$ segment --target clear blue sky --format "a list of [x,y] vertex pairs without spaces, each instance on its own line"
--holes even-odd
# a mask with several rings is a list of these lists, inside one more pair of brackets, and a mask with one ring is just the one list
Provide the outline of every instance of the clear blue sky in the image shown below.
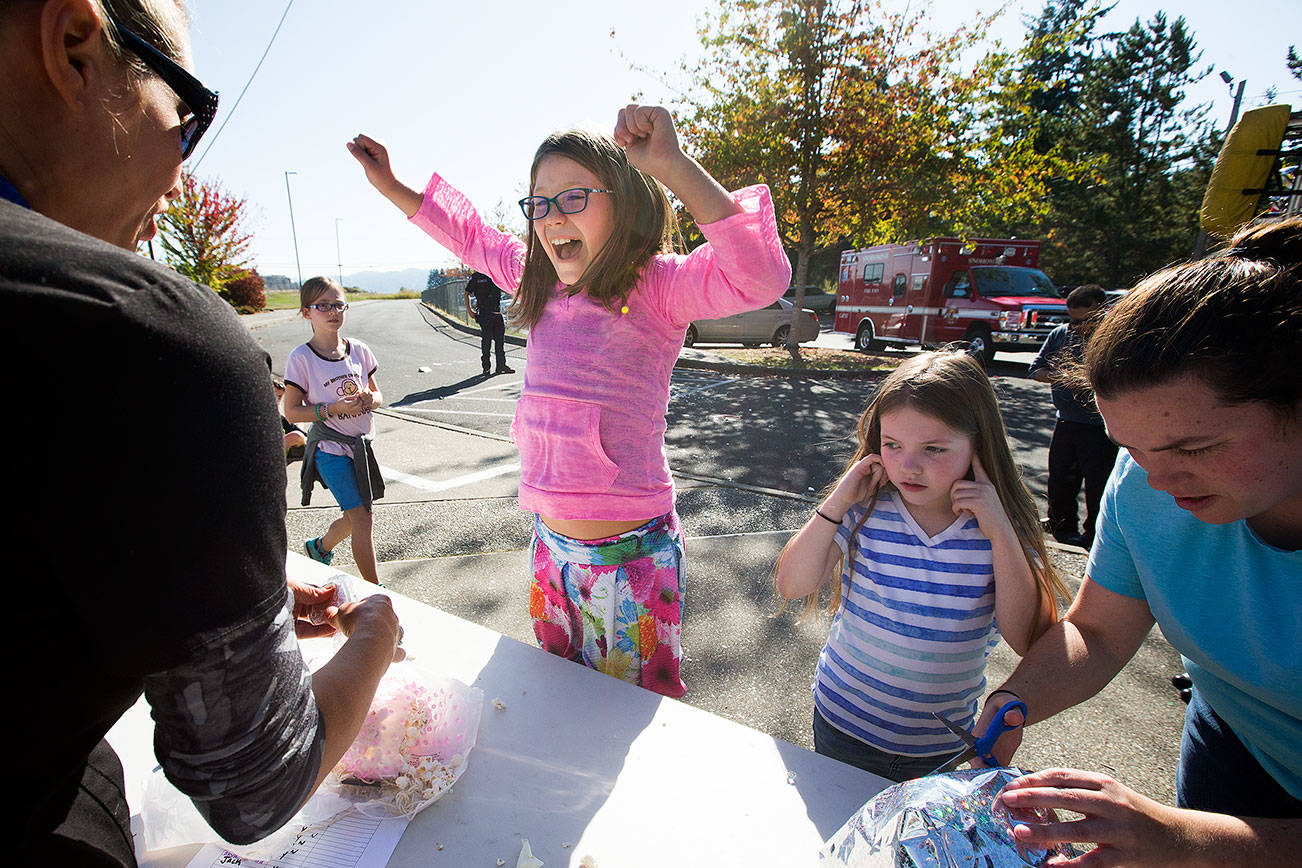
[[[639,92],[647,102],[667,101],[672,96],[655,78],[630,68],[628,61],[667,72],[698,52],[697,21],[711,0],[549,0],[545,3],[508,0],[480,4],[398,0],[369,4],[331,0],[295,0],[276,41],[239,107],[197,169],[249,203],[254,262],[263,274],[296,274],[284,171],[297,172],[289,178],[303,275],[336,274],[336,217],[343,272],[454,265],[453,257],[413,227],[369,186],[343,144],[359,131],[387,142],[399,177],[419,188],[436,168],[486,212],[521,197],[534,147],[553,129],[581,125],[609,130],[617,110]],[[1168,17],[1183,14],[1203,51],[1202,62],[1246,80],[1244,108],[1261,104],[1266,87],[1276,85],[1282,101],[1302,106],[1302,83],[1289,77],[1284,60],[1290,40],[1302,47],[1302,15],[1295,0],[1245,0],[1235,3],[1192,0],[1167,6]],[[284,0],[190,0],[195,68],[202,81],[222,94],[222,109],[196,156],[202,155],[254,68],[284,11]],[[1213,104],[1210,115],[1223,127],[1232,103],[1228,88],[1213,73],[1190,96]],[[993,34],[1013,45],[1021,39],[1021,14],[1039,12],[1040,0],[1012,0]],[[1120,29],[1165,7],[1150,0],[1119,0],[1105,25]],[[930,11],[936,30],[970,16],[970,0],[936,0]],[[994,9],[994,0],[978,0],[978,8]]]

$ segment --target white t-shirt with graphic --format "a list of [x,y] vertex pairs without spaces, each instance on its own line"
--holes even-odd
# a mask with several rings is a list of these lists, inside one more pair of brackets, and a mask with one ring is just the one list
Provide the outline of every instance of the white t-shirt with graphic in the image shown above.
[[[306,343],[295,348],[286,361],[285,380],[303,391],[309,404],[325,403],[330,404],[368,388],[369,378],[377,371],[377,363],[371,350],[362,341],[345,339],[345,357],[337,361],[324,358]],[[366,412],[329,417],[328,426],[346,436],[374,436],[373,412]],[[323,440],[318,446],[323,452],[352,458],[351,446]]]

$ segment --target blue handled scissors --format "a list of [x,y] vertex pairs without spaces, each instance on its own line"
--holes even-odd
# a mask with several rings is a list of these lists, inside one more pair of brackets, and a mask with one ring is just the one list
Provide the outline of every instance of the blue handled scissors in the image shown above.
[[934,770],[930,774],[936,774],[978,757],[990,767],[1002,766],[990,753],[999,737],[1008,731],[1019,728],[1022,724],[1010,725],[1005,720],[1005,713],[1014,709],[1021,711],[1024,721],[1029,713],[1026,704],[1019,700],[1013,699],[999,708],[985,733],[978,739],[943,716],[933,712],[934,716],[967,745],[967,748]]

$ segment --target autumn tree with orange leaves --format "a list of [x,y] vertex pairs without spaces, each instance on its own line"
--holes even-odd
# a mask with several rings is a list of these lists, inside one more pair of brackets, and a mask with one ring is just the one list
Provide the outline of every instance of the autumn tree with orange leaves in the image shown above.
[[169,209],[158,219],[161,241],[168,263],[183,276],[221,292],[229,281],[242,277],[249,271],[247,255],[253,236],[242,227],[246,217],[246,201],[225,192],[216,181],[200,181],[188,172],[182,172],[181,196],[169,203]]
[[773,190],[782,244],[794,254],[795,305],[801,305],[813,253],[838,241],[866,245],[936,234],[977,233],[1018,220],[1034,221],[1042,209],[1047,180],[1063,168],[1056,153],[1037,153],[1023,126],[1011,137],[1003,120],[1024,95],[1011,91],[1013,57],[997,49],[979,53],[992,18],[979,16],[969,23],[946,22],[943,33],[934,32],[924,11],[891,12],[868,0],[722,0],[701,25],[702,57],[687,70],[691,83],[678,108],[685,136],[709,170],[729,188],[762,181]]

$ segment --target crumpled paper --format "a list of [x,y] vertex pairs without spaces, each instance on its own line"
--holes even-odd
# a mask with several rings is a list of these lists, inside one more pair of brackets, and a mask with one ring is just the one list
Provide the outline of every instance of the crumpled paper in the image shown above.
[[[884,790],[857,811],[825,844],[820,853],[820,862],[862,868],[1016,868],[1045,865],[1053,855],[1078,855],[1067,845],[1042,850],[1017,844],[1012,833],[1013,820],[1006,809],[994,807],[995,798],[1005,785],[1025,773],[1015,767],[955,771],[903,782]],[[1017,818],[1043,822],[1052,819],[1042,813]]]

